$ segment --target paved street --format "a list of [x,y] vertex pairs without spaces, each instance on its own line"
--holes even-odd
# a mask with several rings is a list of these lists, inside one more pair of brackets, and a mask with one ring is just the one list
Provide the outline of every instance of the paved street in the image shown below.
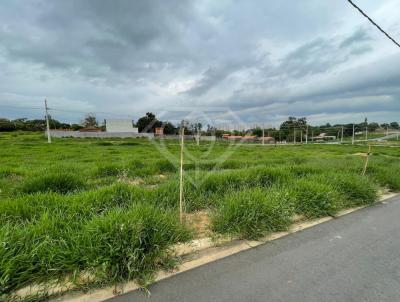
[[386,203],[376,205],[266,244],[183,273],[150,286],[151,296],[147,297],[140,290],[114,298],[111,302],[142,301],[150,302],[157,301],[191,301],[195,302],[224,301],[234,302],[253,301],[310,301],[400,301],[400,197]]

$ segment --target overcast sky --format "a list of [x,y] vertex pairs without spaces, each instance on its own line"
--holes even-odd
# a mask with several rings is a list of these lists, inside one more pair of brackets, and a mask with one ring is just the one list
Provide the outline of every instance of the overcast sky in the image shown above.
[[[47,98],[51,108],[77,112],[52,111],[53,118],[79,122],[84,112],[96,112],[99,117],[131,117],[135,120],[147,111],[159,113],[166,112],[164,117],[179,116],[175,108],[230,108],[241,120],[251,123],[275,124],[289,116],[306,116],[313,122],[361,122],[367,116],[370,121],[400,121],[400,50],[344,0],[251,0],[192,0],[66,0],[62,1],[24,0],[3,0],[0,4],[0,117],[42,117],[43,111],[30,108],[42,107],[43,99]],[[354,0],[395,38],[400,40],[400,0]]]

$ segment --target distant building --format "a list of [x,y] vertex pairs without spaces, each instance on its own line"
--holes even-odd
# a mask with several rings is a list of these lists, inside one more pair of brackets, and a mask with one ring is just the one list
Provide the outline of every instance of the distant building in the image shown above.
[[318,141],[332,140],[336,140],[336,136],[329,136],[325,133],[322,133],[317,136],[313,137],[313,140]]
[[88,126],[90,127],[87,127],[79,129],[79,132],[101,132],[101,129],[97,127],[92,126]]
[[106,132],[111,133],[139,133],[138,128],[133,127],[133,121],[128,119],[107,119],[106,122]]
[[160,136],[164,135],[164,128],[160,127],[156,127],[158,128],[155,128],[155,134],[156,136]]

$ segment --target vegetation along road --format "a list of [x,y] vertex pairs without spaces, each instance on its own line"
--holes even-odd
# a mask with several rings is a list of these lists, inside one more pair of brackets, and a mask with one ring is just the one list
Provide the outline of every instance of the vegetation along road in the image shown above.
[[254,301],[369,301],[398,301],[400,294],[400,219],[400,198],[396,197],[383,204],[370,207],[291,235],[275,241],[175,276],[150,286],[151,296],[147,297],[140,290],[109,300],[113,302],[144,301],[148,302],[165,301],[227,301],[231,302]]
[[[177,244],[205,237],[216,236],[250,239],[257,239],[273,232],[287,230],[294,221],[335,215],[342,209],[374,203],[384,191],[400,191],[400,147],[373,146],[366,174],[362,176],[368,147],[364,145],[297,145],[265,146],[253,144],[236,145],[225,142],[202,142],[199,147],[194,141],[186,142],[184,168],[184,199],[185,219],[181,223],[179,218],[179,161],[180,147],[178,142],[141,139],[55,139],[48,145],[43,134],[25,133],[2,133],[0,141],[0,300],[9,301],[31,284],[43,284],[47,287],[35,299],[47,299],[49,284],[67,284],[74,289],[100,287],[133,280],[145,287],[149,285],[158,271],[172,268],[178,262],[171,249]],[[315,266],[328,251],[321,251],[314,262],[309,262],[310,269]],[[292,261],[294,255],[287,255],[279,264]],[[262,276],[248,275],[253,278],[263,282]],[[386,218],[387,223],[395,223],[395,219]],[[265,261],[277,261],[264,255]],[[356,250],[352,257],[359,256]]]

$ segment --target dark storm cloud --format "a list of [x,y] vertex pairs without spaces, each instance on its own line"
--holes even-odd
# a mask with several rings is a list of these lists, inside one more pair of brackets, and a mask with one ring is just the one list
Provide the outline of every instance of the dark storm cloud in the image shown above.
[[[275,1],[149,0],[82,0],[56,1],[30,0],[3,1],[0,13],[0,105],[36,106],[36,102],[47,96],[54,106],[81,110],[140,115],[147,111],[159,112],[172,106],[224,106],[239,112],[244,120],[265,116],[280,118],[284,115],[311,114],[340,116],[340,112],[375,111],[391,116],[399,110],[400,87],[399,56],[389,42],[344,2],[309,0],[298,2],[290,0]],[[400,4],[393,0],[379,2],[367,0],[363,4],[368,12],[375,13],[374,18],[395,33],[400,31],[395,12]]]
[[177,51],[171,52],[171,45],[180,46],[180,32],[184,30],[185,24],[190,22],[192,8],[189,1],[169,1],[167,5],[162,5],[158,2],[145,0],[137,1],[75,1],[55,1],[43,6],[32,23],[27,24],[17,18],[8,31],[4,29],[0,31],[0,40],[8,55],[11,60],[21,60],[41,64],[50,69],[65,70],[71,70],[89,76],[107,77],[110,71],[117,73],[134,73],[139,76],[157,69],[176,64],[177,55],[184,59],[185,53]]

